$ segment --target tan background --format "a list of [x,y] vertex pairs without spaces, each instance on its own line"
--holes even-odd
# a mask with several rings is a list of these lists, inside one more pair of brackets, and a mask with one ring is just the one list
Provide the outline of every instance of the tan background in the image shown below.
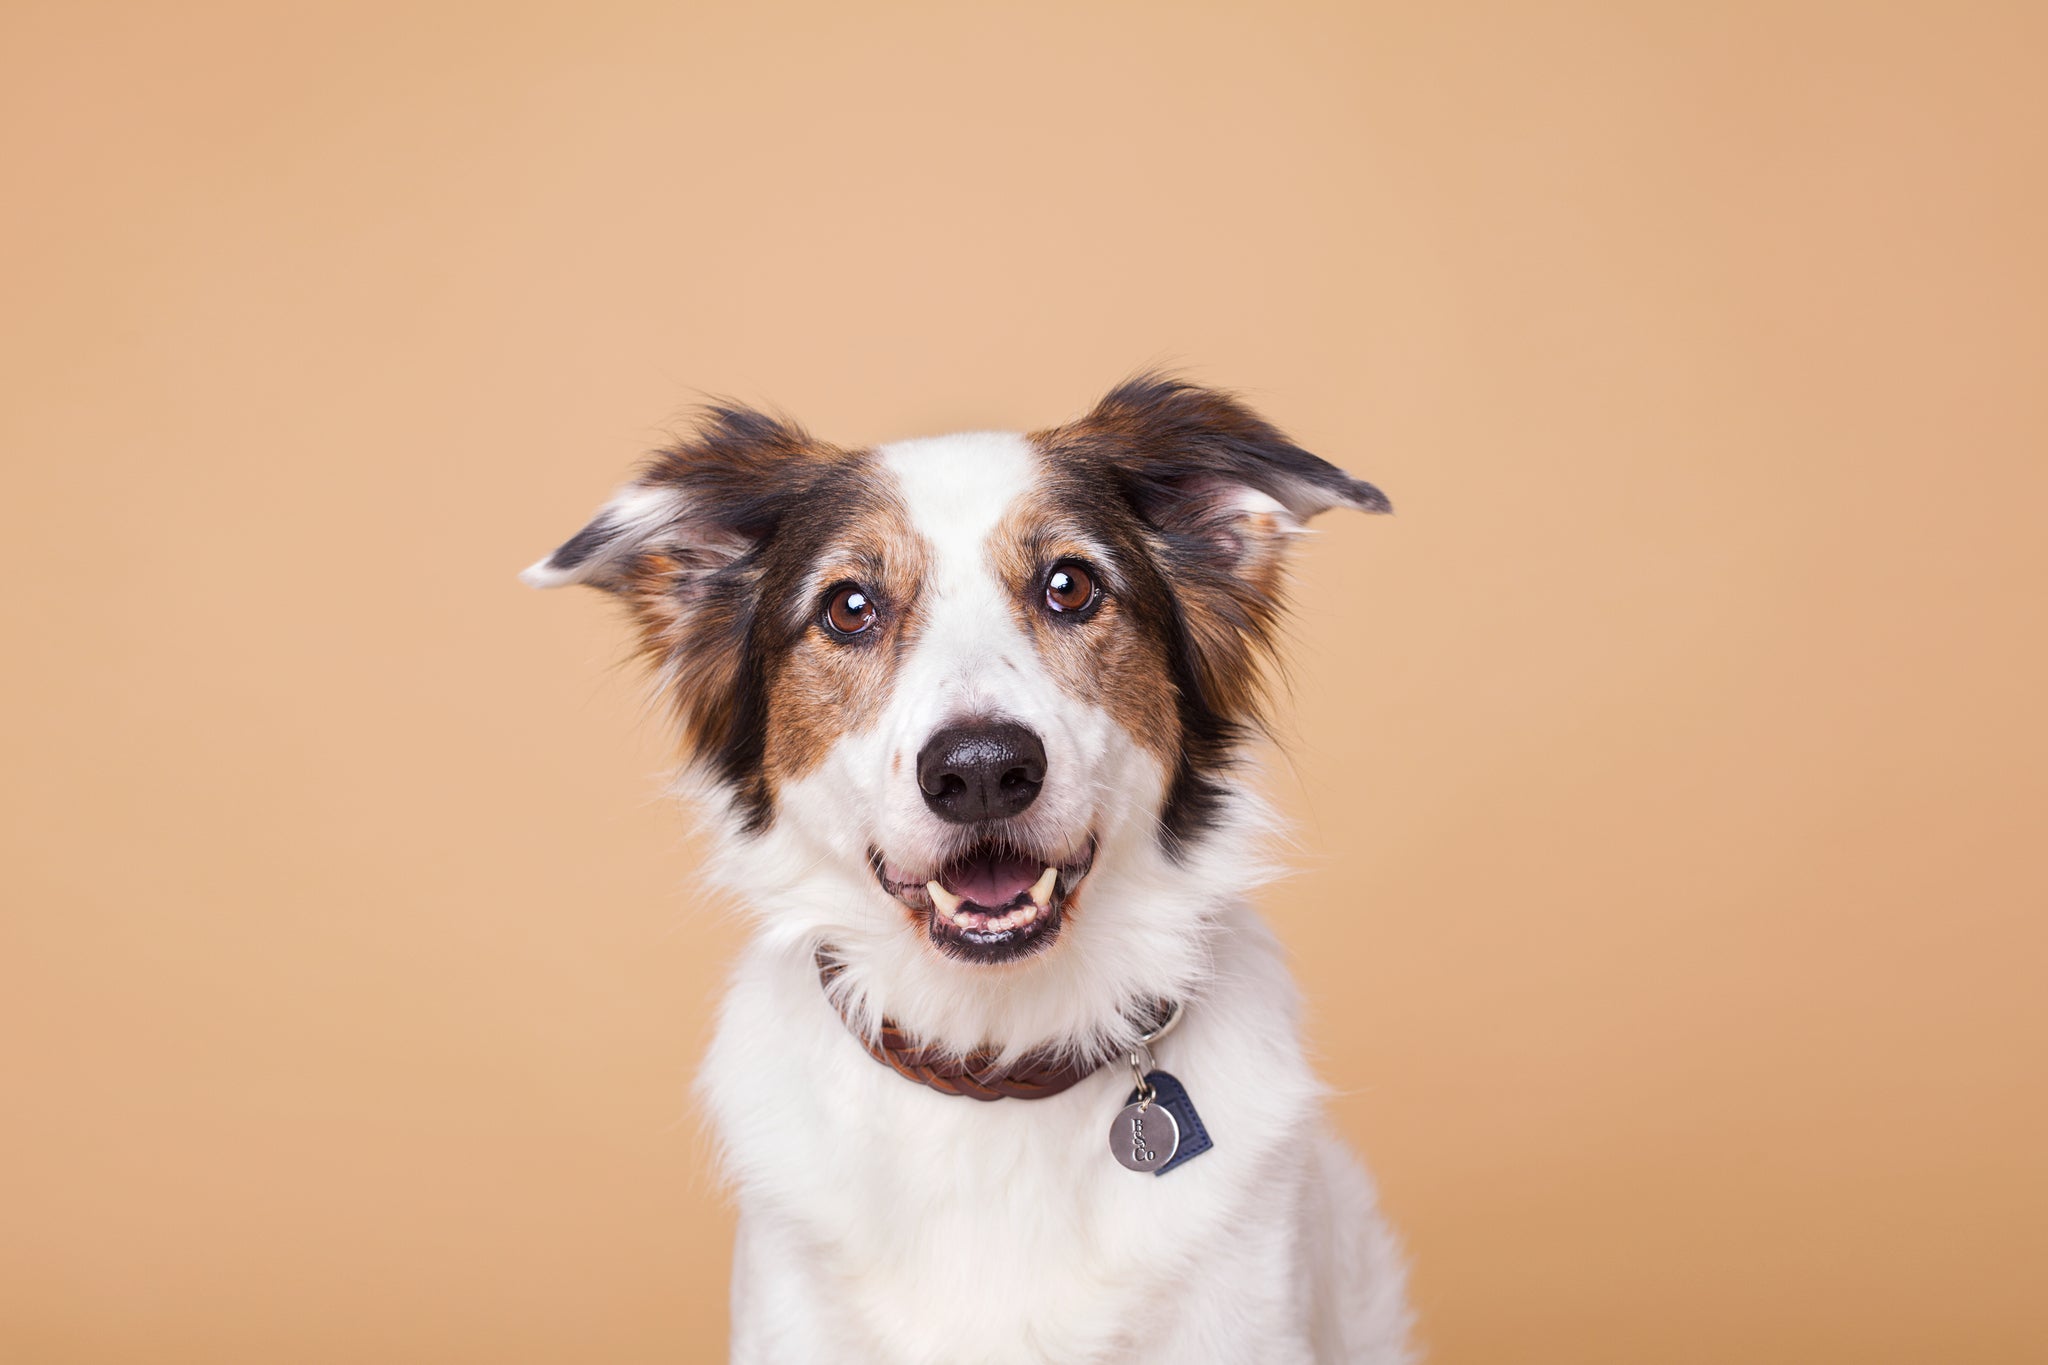
[[0,844],[0,1355],[11,1361],[657,1362],[719,1354],[728,1231],[686,1092],[735,930],[693,893],[687,822],[655,795],[664,751],[598,599],[527,594],[511,575],[565,534],[700,390],[775,402],[843,441],[1063,418],[1137,365],[1164,360],[1244,390],[1308,443],[1387,487],[1401,515],[1331,524],[1305,556],[1287,806],[1301,821],[1300,875],[1265,899],[1298,957],[1322,1064],[1412,1246],[1424,1335],[1441,1363],[2022,1361],[2048,1353],[2044,535],[2048,488],[2048,122],[2040,6],[984,6],[8,5],[4,26],[4,808]]

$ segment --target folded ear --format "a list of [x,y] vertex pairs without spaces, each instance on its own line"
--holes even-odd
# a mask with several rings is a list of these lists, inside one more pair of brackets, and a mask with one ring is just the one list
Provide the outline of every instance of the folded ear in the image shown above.
[[1153,374],[1127,381],[1105,397],[1077,427],[1093,432],[1103,451],[1125,474],[1134,504],[1147,519],[1167,532],[1192,532],[1220,542],[1225,550],[1247,551],[1246,534],[1299,531],[1311,518],[1338,506],[1371,513],[1389,513],[1391,506],[1382,491],[1303,449],[1230,394]]
[[643,556],[677,538],[683,503],[682,491],[674,486],[636,482],[620,488],[583,528],[548,555],[520,573],[521,581],[540,589],[584,583],[612,592],[623,592],[632,580],[632,567]]
[[1086,417],[1037,438],[1054,457],[1109,470],[1132,508],[1156,540],[1158,560],[1177,602],[1181,657],[1194,688],[1193,712],[1235,724],[1256,720],[1263,712],[1265,683],[1281,613],[1288,546],[1310,519],[1336,506],[1381,514],[1391,508],[1381,491],[1303,449],[1233,396],[1167,377],[1148,374],[1127,382],[1108,394]]
[[581,530],[519,576],[532,587],[548,588],[580,583],[622,594],[646,591],[653,579],[669,587],[685,586],[741,557],[772,534],[780,514],[779,497],[796,462],[813,463],[827,450],[796,426],[743,407],[719,404],[706,410],[695,433],[657,454],[637,479],[618,490]]

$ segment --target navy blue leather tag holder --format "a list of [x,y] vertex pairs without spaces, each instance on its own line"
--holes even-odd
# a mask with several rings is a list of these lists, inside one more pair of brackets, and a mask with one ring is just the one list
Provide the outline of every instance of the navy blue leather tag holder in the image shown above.
[[[1157,1069],[1146,1076],[1146,1081],[1156,1092],[1155,1104],[1165,1107],[1173,1116],[1178,1126],[1179,1141],[1174,1157],[1153,1174],[1161,1177],[1212,1148],[1213,1143],[1182,1084],[1171,1074]],[[1127,1106],[1136,1103],[1141,1095],[1134,1088],[1126,1102]]]

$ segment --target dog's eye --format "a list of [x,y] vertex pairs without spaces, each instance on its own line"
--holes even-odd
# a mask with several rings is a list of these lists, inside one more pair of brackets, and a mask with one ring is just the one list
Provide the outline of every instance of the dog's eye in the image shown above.
[[841,637],[851,637],[865,632],[875,623],[878,613],[872,599],[865,589],[854,583],[840,583],[829,591],[821,619],[829,631]]
[[1085,612],[1094,605],[1099,595],[1094,578],[1086,567],[1074,561],[1063,561],[1054,566],[1046,578],[1045,593],[1046,606],[1052,611],[1060,614]]

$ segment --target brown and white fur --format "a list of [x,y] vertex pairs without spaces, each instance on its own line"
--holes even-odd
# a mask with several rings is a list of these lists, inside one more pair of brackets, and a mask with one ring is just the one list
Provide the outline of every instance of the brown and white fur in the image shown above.
[[[1298,1032],[1298,1000],[1279,945],[1246,900],[1263,876],[1268,814],[1240,777],[1256,732],[1289,541],[1321,511],[1386,511],[1381,493],[1299,448],[1232,397],[1167,378],[1127,382],[1078,422],[1032,434],[974,433],[844,450],[747,408],[718,406],[525,578],[537,586],[588,583],[621,598],[684,738],[687,771],[717,830],[716,874],[753,921],[700,1082],[741,1212],[732,1297],[733,1360],[743,1362],[1394,1362],[1409,1359],[1402,1262],[1366,1175],[1328,1129]],[[1183,1001],[1185,1022],[1159,1046],[1159,1064],[1182,1079],[1214,1138],[1214,1150],[1163,1176],[1132,1174],[1110,1159],[1107,1126],[1126,1099],[1135,1002]],[[1059,1048],[1111,1063],[1054,1098],[980,1103],[926,1089],[877,1064],[848,1031],[888,1018],[922,1043],[958,1050]],[[813,955],[822,946],[844,967],[828,1000]]]

